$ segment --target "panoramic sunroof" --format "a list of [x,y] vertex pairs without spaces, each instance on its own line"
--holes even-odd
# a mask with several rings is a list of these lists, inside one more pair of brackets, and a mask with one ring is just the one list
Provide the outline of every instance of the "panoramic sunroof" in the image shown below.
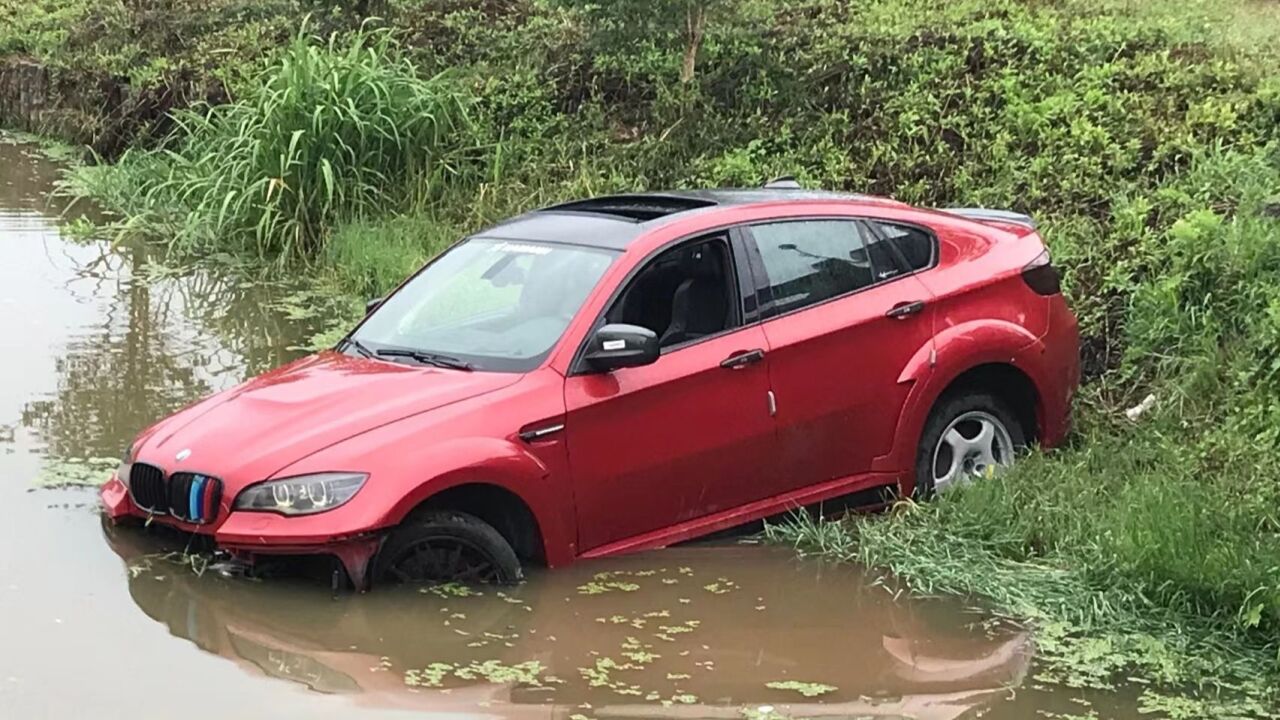
[[544,211],[559,212],[579,212],[609,215],[636,221],[646,221],[676,213],[716,205],[713,201],[684,197],[656,195],[620,195],[594,198],[566,203],[545,208]]

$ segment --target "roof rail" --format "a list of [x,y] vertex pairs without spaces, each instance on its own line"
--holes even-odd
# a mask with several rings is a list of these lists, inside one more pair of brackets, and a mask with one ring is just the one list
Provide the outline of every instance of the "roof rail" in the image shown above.
[[802,189],[801,185],[793,175],[784,175],[775,178],[765,183],[762,187],[766,189]]

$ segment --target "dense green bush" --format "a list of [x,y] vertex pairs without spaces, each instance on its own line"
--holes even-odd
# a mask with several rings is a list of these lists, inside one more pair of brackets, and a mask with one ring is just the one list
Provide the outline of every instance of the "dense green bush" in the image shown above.
[[194,250],[224,245],[262,257],[312,258],[337,223],[406,209],[432,195],[457,171],[461,155],[472,143],[466,91],[442,76],[421,79],[406,62],[395,58],[389,32],[354,33],[340,44],[335,36],[324,45],[300,34],[234,103],[179,112],[172,147],[159,152],[143,149],[128,151],[109,172],[89,172],[80,178],[86,189],[117,205],[153,232],[163,228],[173,242]]

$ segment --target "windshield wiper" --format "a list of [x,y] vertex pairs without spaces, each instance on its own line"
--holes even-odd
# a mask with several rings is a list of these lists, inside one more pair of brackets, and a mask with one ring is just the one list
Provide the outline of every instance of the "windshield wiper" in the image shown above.
[[345,340],[345,346],[355,348],[361,355],[367,358],[372,358],[376,356],[369,348],[356,339],[348,337]]
[[474,370],[471,364],[454,357],[406,348],[384,348],[376,351],[376,355],[380,357],[406,357],[421,363],[438,367],[466,371]]

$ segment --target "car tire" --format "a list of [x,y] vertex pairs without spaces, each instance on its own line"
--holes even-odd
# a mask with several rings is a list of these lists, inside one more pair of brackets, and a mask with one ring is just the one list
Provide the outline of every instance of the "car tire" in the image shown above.
[[[1004,401],[993,394],[978,392],[946,396],[936,404],[925,425],[918,447],[915,466],[915,498],[928,499],[950,487],[955,483],[982,477],[999,466],[1007,466],[1026,446],[1026,434],[1016,415]],[[983,433],[990,433],[989,443]]]
[[427,583],[460,582],[472,584],[514,584],[524,579],[521,563],[511,546],[495,528],[477,517],[457,511],[432,511],[411,518],[393,530],[377,554],[373,575],[375,583]]

